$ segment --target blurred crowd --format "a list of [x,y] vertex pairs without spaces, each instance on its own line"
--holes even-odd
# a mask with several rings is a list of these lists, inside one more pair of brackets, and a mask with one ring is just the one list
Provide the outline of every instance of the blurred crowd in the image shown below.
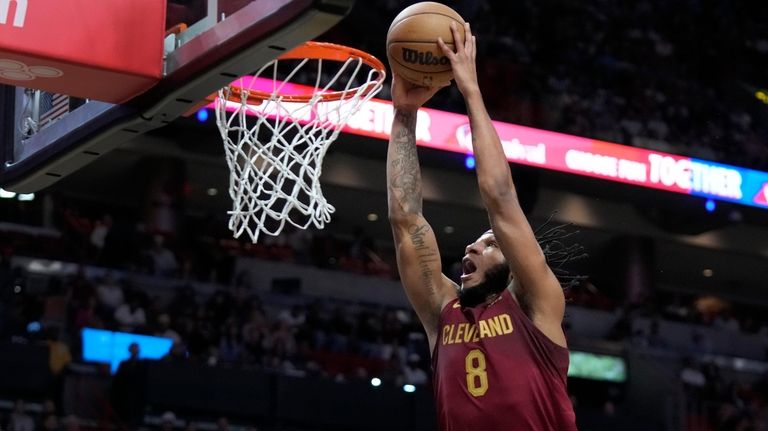
[[[164,360],[191,362],[216,366],[258,367],[298,375],[318,375],[340,380],[373,376],[398,384],[426,385],[428,364],[421,327],[410,311],[382,306],[313,301],[306,297],[275,294],[273,302],[265,305],[255,293],[244,287],[223,288],[208,296],[184,284],[166,292],[154,292],[108,274],[102,278],[91,280],[81,275],[51,280],[47,294],[26,294],[23,288],[12,297],[10,320],[4,322],[5,336],[57,340],[63,335],[70,353],[61,353],[64,358],[77,359],[81,351],[79,333],[86,327],[158,336],[173,339],[173,347]],[[29,323],[49,320],[56,309],[63,309],[63,326],[52,331],[30,331]],[[14,281],[24,287],[24,278]]]
[[[59,406],[52,399],[46,399],[39,403],[27,403],[22,399],[17,399],[13,403],[6,415],[0,410],[0,429],[7,431],[94,431],[106,429],[123,429],[119,426],[111,425],[71,415],[62,416]],[[229,418],[225,416],[219,417],[212,421],[200,421],[189,418],[178,417],[171,411],[167,411],[152,420],[149,425],[141,428],[145,430],[170,431],[174,429],[183,429],[187,431],[195,431],[202,429],[217,431],[258,431],[257,426],[250,424],[243,424],[231,426]]]
[[[768,108],[754,96],[757,90],[765,85],[764,71],[768,65],[768,31],[762,18],[768,14],[768,5],[758,1],[691,0],[672,2],[656,0],[572,2],[559,0],[546,1],[459,0],[443,2],[456,8],[471,25],[478,39],[478,74],[492,118],[509,122],[765,170],[768,166]],[[412,1],[378,0],[371,7],[355,8],[350,16],[324,37],[365,49],[384,59],[384,39],[391,19]],[[433,105],[460,113],[465,107],[455,88],[440,92]]]
[[[234,261],[238,257],[251,257],[307,265],[394,280],[396,275],[391,250],[384,250],[359,226],[346,236],[335,236],[327,230],[318,231],[298,229],[288,225],[279,236],[264,236],[258,244],[232,239],[232,234],[227,228],[226,214],[209,214],[203,217],[179,213],[173,215],[178,226],[171,230],[159,228],[154,218],[136,214],[134,209],[124,212],[125,208],[109,207],[101,203],[49,195],[32,202],[0,201],[0,213],[6,225],[0,224],[0,237],[3,246],[19,255],[63,260],[167,277],[174,277],[195,281],[229,283],[233,280]],[[50,213],[46,220],[40,215]]]
[[750,382],[726,376],[715,363],[697,361],[691,358],[685,358],[684,363],[679,375],[687,397],[686,422],[688,426],[687,430],[720,431],[759,431],[768,430],[768,375]]
[[[709,294],[667,293],[656,296],[635,307],[623,307],[619,312],[620,316],[605,337],[609,341],[618,342],[655,352],[663,356],[675,351],[674,361],[681,365],[676,375],[682,385],[681,418],[685,431],[749,431],[768,430],[768,366],[768,321],[765,317],[764,306],[737,303]],[[751,335],[758,344],[757,350],[762,349],[762,356],[751,358],[740,357],[723,339],[734,338],[741,335]],[[675,345],[674,340],[661,327],[662,322],[675,322],[689,325],[690,344]],[[641,316],[652,319],[648,328],[640,329],[633,325],[633,320]],[[725,337],[718,340],[709,338],[713,333],[703,331],[704,328],[724,333]]]
[[[6,253],[0,262],[0,285],[3,305],[0,309],[0,341],[19,343],[43,343],[49,347],[51,373],[55,382],[60,382],[71,364],[83,362],[82,328],[94,328],[162,337],[172,340],[171,350],[159,360],[170,363],[185,363],[211,367],[253,368],[293,376],[319,377],[339,382],[358,380],[368,382],[375,377],[387,385],[428,385],[429,355],[421,326],[409,309],[352,303],[331,299],[321,301],[294,294],[262,293],[263,299],[247,286],[221,286],[213,292],[201,292],[177,277],[157,277],[168,281],[165,289],[150,289],[132,280],[130,276],[119,278],[108,272],[102,277],[88,278],[82,273],[48,278],[43,292],[30,281],[30,274],[10,264],[13,255]],[[140,370],[132,369],[132,360],[142,357],[139,345],[130,346],[131,357],[121,364],[113,380],[112,403],[118,420],[128,425],[142,423],[144,416],[144,403],[136,398],[136,383],[142,379]],[[50,396],[55,399],[62,395],[60,383],[53,383]],[[33,424],[33,428],[8,428],[17,431],[49,430]],[[107,372],[110,366],[104,363],[103,372]]]
[[30,409],[23,400],[19,399],[14,402],[7,416],[0,413],[0,428],[9,431],[81,431],[80,420],[74,415],[67,416],[62,418],[55,403],[51,399],[47,399],[35,409]]

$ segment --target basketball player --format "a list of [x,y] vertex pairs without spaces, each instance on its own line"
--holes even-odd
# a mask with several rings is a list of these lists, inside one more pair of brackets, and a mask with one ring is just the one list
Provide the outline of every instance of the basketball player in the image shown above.
[[440,431],[575,430],[575,416],[566,389],[566,376],[569,360],[565,337],[561,326],[565,305],[564,295],[558,279],[548,265],[546,257],[519,204],[508,163],[479,91],[475,65],[476,43],[467,23],[465,40],[452,25],[456,51],[452,51],[440,40],[439,44],[451,63],[455,81],[466,102],[471,127],[479,190],[492,227],[466,247],[460,287],[441,273],[441,261],[434,232],[422,214],[422,190],[415,138],[417,111],[439,88],[415,87],[396,75],[392,81],[392,96],[395,112],[387,158],[389,216],[396,246],[398,267],[405,290],[426,331],[432,355],[435,397]]

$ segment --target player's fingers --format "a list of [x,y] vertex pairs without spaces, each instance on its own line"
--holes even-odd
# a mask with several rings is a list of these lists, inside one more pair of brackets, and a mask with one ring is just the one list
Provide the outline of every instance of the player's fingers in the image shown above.
[[399,85],[401,85],[403,89],[406,93],[411,92],[412,90],[420,88],[420,86],[409,81],[404,79],[401,79]]
[[464,26],[464,40],[465,50],[469,51],[471,48],[472,39],[473,39],[472,33],[470,27],[470,23],[466,22]]
[[449,59],[449,60],[453,58],[454,52],[451,48],[447,46],[447,44],[443,41],[442,37],[438,37],[438,38],[437,42],[442,51]]
[[476,53],[476,36],[472,35],[474,36],[471,36],[470,53],[471,56],[474,60]]
[[393,79],[392,94],[396,93],[404,95],[410,92],[414,86],[411,82],[405,79],[399,75],[393,74]]
[[450,25],[456,51],[457,54],[462,54],[464,51],[464,40],[458,29],[456,22],[452,21]]

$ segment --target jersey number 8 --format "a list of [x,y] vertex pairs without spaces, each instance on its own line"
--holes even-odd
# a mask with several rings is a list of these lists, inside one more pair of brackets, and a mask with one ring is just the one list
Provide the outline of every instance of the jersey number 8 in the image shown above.
[[467,387],[469,393],[475,397],[479,397],[484,395],[488,388],[488,377],[486,371],[486,358],[483,352],[478,349],[472,349],[467,355],[465,359],[465,364]]

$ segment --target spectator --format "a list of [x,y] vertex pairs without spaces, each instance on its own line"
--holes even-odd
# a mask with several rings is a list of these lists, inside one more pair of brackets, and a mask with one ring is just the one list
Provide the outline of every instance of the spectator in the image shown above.
[[349,341],[349,336],[351,335],[352,327],[345,312],[341,307],[337,307],[334,311],[331,319],[329,322],[330,341],[328,347],[331,352],[339,352],[347,350]]
[[183,343],[179,342],[175,342],[172,346],[167,355],[162,359],[167,362],[178,363],[185,362],[187,359],[187,352],[186,347]]
[[268,324],[264,315],[260,310],[254,309],[248,322],[243,325],[242,332],[244,347],[251,361],[258,363],[260,362],[264,353],[267,341],[267,337],[269,330]]
[[75,311],[73,325],[76,333],[79,333],[82,328],[89,327],[97,327],[101,326],[100,321],[96,313],[97,299],[93,296],[89,296],[86,300],[78,305]]
[[404,383],[415,385],[426,385],[429,380],[427,373],[422,369],[419,366],[421,359],[418,354],[413,353],[408,356],[408,361],[404,364],[402,372]]
[[112,316],[116,309],[123,305],[124,301],[124,293],[122,287],[115,281],[114,277],[111,273],[107,273],[101,283],[97,286],[96,290],[100,305],[108,316]]
[[701,393],[707,384],[706,378],[699,368],[689,357],[684,360],[684,365],[680,373],[680,379],[689,392],[697,395]]
[[242,339],[239,328],[235,322],[231,322],[226,328],[221,338],[218,351],[219,355],[219,360],[224,363],[231,364],[239,362],[241,358],[243,347]]
[[52,399],[45,399],[40,413],[39,422],[36,428],[41,430],[52,431],[58,431],[60,428],[59,419],[57,415],[56,406]]
[[72,361],[72,357],[70,349],[67,344],[60,340],[60,329],[56,328],[50,328],[48,331],[48,337],[47,342],[49,349],[49,366],[51,371],[54,376],[59,376],[62,372]]
[[52,378],[49,395],[57,402],[50,401],[53,408],[49,413],[56,414],[55,406],[62,406],[62,397],[64,389],[64,377],[63,373],[72,361],[71,351],[69,345],[60,340],[60,330],[57,328],[51,328],[47,330],[47,342],[49,350],[49,366]]
[[60,427],[59,423],[58,418],[55,414],[47,414],[43,417],[41,429],[44,431],[60,431]]
[[63,423],[64,427],[64,431],[80,431],[80,422],[76,415],[69,415],[64,419]]
[[57,411],[55,402],[52,399],[48,398],[43,401],[41,409],[41,416],[46,417],[44,416],[51,415],[55,415]]
[[704,354],[711,354],[714,348],[712,340],[708,337],[703,334],[700,330],[694,328],[691,332],[691,347],[692,345],[691,353],[703,355]]
[[293,251],[297,263],[304,264],[310,264],[311,260],[310,251],[313,240],[314,232],[310,229],[300,229],[292,227],[287,234],[287,243]]
[[96,249],[96,260],[100,262],[100,258],[105,245],[106,238],[112,226],[112,218],[109,214],[105,214],[101,219],[96,221],[95,225],[90,235],[90,244]]
[[216,426],[216,431],[230,431],[230,427],[229,422],[227,417],[221,417],[217,419]]
[[175,427],[176,419],[176,415],[171,411],[165,411],[161,416],[159,429],[162,431],[172,431]]
[[222,289],[220,289],[213,294],[206,305],[206,312],[212,317],[213,321],[212,323],[218,326],[224,323],[232,314],[233,299],[229,292]]
[[171,321],[170,316],[166,313],[161,313],[157,318],[157,323],[158,327],[155,332],[155,336],[167,338],[171,339],[175,344],[181,343],[181,336],[175,330],[171,328]]
[[172,251],[167,248],[164,244],[165,240],[162,235],[155,235],[153,238],[153,246],[148,252],[151,261],[153,274],[163,276],[171,276],[175,274],[178,268],[178,264],[175,256]]
[[115,409],[122,421],[131,427],[139,423],[143,419],[145,402],[146,362],[140,359],[140,346],[136,343],[131,343],[129,347],[129,358],[121,362],[115,375],[113,381],[113,396]]
[[648,346],[656,348],[667,348],[667,342],[663,337],[660,330],[660,324],[658,319],[653,319],[650,323],[650,328],[647,341],[648,342]]
[[289,328],[293,329],[297,328],[305,323],[306,317],[305,312],[302,306],[298,305],[294,305],[290,309],[285,309],[278,315],[278,319],[281,323],[285,323]]
[[185,286],[176,290],[176,293],[171,303],[168,307],[168,311],[170,315],[179,317],[180,316],[191,316],[197,309],[198,305],[194,289],[190,286]]
[[139,301],[138,295],[132,294],[128,303],[123,304],[115,310],[114,317],[120,330],[126,332],[132,332],[138,328],[143,327],[146,323],[146,315],[144,310]]
[[714,319],[713,326],[736,332],[740,330],[739,322],[735,319],[734,319],[729,310],[724,310],[719,316]]
[[32,417],[27,414],[25,410],[25,403],[21,400],[17,400],[14,405],[14,407],[9,419],[7,427],[7,431],[35,431],[35,426]]
[[297,346],[293,330],[284,323],[275,324],[266,344],[271,352],[273,352],[277,357],[282,359],[293,356],[296,352]]

